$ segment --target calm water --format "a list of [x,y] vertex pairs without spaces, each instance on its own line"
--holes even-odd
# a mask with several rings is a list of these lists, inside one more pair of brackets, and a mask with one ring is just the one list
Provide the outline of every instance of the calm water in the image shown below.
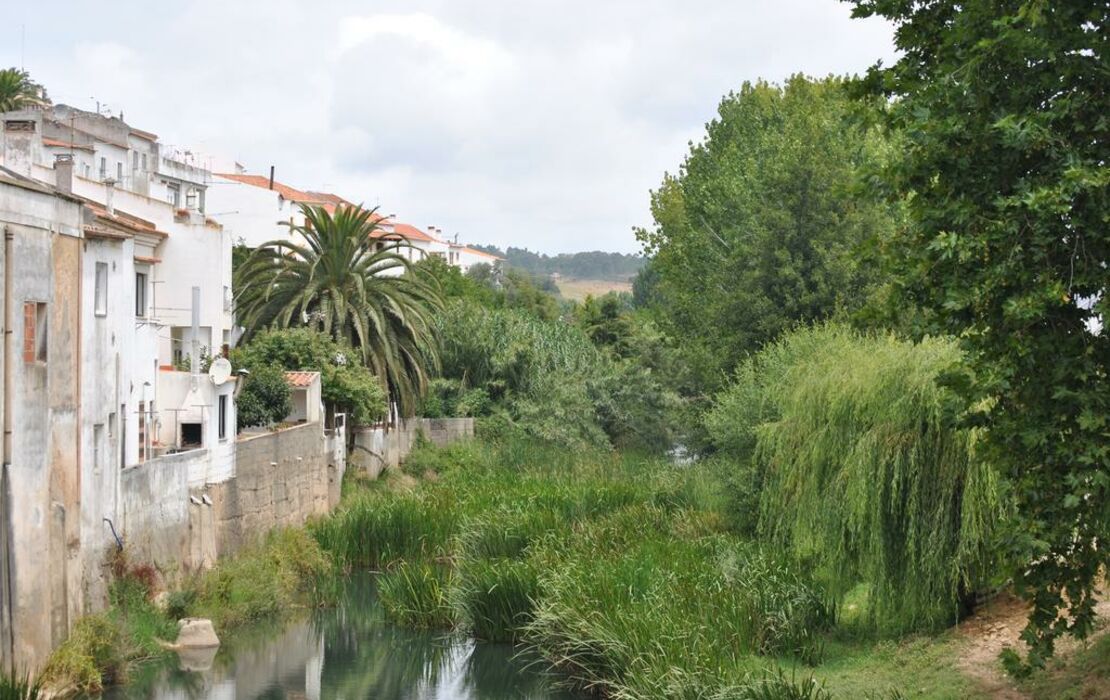
[[[426,700],[439,699],[490,700],[499,699],[570,700],[576,696],[554,689],[550,678],[541,673],[539,664],[518,655],[512,647],[402,629],[386,623],[375,595],[371,576],[352,577],[337,608],[318,611],[309,619],[278,628],[252,630],[227,641],[212,660],[201,659],[139,669],[128,686],[115,689],[104,697],[113,700],[138,698],[164,700],[274,700],[283,699],[332,700]],[[187,670],[190,663],[203,670]]]

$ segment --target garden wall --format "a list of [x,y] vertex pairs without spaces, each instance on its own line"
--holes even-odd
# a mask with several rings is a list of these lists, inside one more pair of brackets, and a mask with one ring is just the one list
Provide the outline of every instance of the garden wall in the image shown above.
[[161,457],[124,471],[121,482],[122,534],[135,560],[153,563],[171,580],[181,573],[209,567],[219,558],[235,554],[246,544],[276,527],[301,525],[310,517],[327,513],[339,502],[341,481],[345,467],[344,436],[342,428],[325,433],[319,423],[307,423],[285,429],[241,438],[235,445],[235,473],[230,479],[189,488],[189,473],[210,457],[205,449]]
[[416,441],[418,435],[423,435],[426,440],[441,447],[460,440],[472,438],[474,434],[474,418],[445,418],[441,419],[413,418],[391,428],[380,427],[357,429],[354,438],[354,449],[351,455],[352,464],[364,470],[372,478],[377,478],[383,470],[398,467],[408,455]]

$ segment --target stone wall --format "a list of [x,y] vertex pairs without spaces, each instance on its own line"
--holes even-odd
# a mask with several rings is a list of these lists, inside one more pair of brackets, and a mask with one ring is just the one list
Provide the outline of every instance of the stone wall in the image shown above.
[[207,450],[197,450],[158,458],[123,471],[121,485],[122,534],[135,560],[153,563],[171,582],[182,573],[210,567],[220,558],[233,555],[246,545],[276,527],[301,525],[312,516],[325,514],[338,503],[345,464],[342,430],[325,434],[319,423],[307,423],[278,431],[245,437],[236,443],[235,476],[222,481],[189,488],[189,474],[210,457]]
[[351,455],[352,463],[357,465],[372,478],[377,478],[383,470],[398,467],[411,451],[418,435],[422,434],[424,438],[433,444],[442,447],[457,441],[472,438],[474,434],[474,418],[446,418],[440,419],[414,418],[392,428],[377,427],[360,429],[355,433],[354,450]]

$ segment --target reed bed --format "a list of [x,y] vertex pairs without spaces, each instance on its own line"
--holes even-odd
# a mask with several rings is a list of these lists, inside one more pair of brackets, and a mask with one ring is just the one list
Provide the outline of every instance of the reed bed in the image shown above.
[[729,534],[717,510],[718,496],[705,471],[648,459],[631,460],[607,451],[564,451],[530,440],[510,440],[502,443],[453,447],[448,451],[420,448],[411,456],[405,471],[430,476],[411,491],[398,493],[382,488],[359,495],[338,514],[312,527],[319,542],[345,565],[382,568],[379,591],[387,616],[413,627],[458,629],[483,640],[520,642],[534,648],[576,685],[597,688],[614,697],[823,697],[815,685],[764,674],[768,663],[779,657],[810,664],[820,658],[822,633],[835,621],[835,609],[805,577]]

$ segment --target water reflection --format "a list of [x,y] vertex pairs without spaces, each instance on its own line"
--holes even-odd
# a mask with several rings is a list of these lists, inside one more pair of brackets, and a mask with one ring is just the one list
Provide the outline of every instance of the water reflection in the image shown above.
[[551,679],[539,671],[540,666],[507,645],[477,644],[470,640],[400,629],[386,623],[378,606],[371,576],[357,576],[349,580],[338,607],[319,611],[308,619],[279,628],[259,629],[237,636],[222,648],[208,671],[184,671],[176,661],[164,667],[142,669],[128,685],[105,695],[111,699],[153,698],[159,700],[267,700],[290,699],[321,700],[339,699],[428,700],[464,699],[480,700],[561,700],[576,697],[553,688]]

